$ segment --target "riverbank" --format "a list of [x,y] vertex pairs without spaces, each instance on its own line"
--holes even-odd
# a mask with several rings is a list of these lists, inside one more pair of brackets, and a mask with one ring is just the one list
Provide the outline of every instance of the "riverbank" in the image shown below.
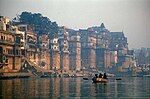
[[19,78],[27,78],[33,76],[29,73],[24,73],[16,72],[14,73],[0,73],[0,79],[6,79]]
[[93,76],[91,74],[85,73],[64,73],[50,72],[36,72],[38,73],[32,72],[8,72],[10,73],[7,72],[3,73],[5,72],[1,73],[0,74],[0,79],[9,79],[18,78],[22,78],[37,77],[44,78],[59,77],[84,77]]

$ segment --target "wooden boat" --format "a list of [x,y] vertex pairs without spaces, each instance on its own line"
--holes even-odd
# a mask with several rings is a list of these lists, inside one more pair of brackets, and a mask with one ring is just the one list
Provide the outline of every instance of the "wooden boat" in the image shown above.
[[123,80],[120,78],[116,78],[116,80]]
[[101,78],[94,78],[92,79],[93,83],[107,83],[109,81],[107,79]]
[[84,77],[84,78],[82,79],[87,80],[89,79]]

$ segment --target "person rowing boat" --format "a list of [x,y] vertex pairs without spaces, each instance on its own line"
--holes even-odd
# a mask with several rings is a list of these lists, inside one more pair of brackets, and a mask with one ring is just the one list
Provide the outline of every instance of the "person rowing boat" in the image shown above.
[[106,83],[108,78],[107,77],[106,73],[105,72],[103,76],[100,72],[99,77],[98,74],[95,74],[95,77],[92,78],[92,81],[95,83],[99,82],[102,83]]

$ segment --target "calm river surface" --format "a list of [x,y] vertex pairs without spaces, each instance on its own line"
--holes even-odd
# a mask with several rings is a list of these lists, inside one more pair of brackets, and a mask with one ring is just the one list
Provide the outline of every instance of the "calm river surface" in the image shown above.
[[85,80],[79,77],[80,78],[34,78],[16,79],[4,80],[0,80],[0,99],[30,99],[34,98],[58,99],[105,99],[109,98],[114,99],[118,98],[129,99],[129,98],[136,99],[140,99],[138,98],[145,99],[150,99],[150,78],[146,77],[125,77],[121,79],[123,80],[115,80],[115,78],[109,78],[109,82],[106,84],[95,84],[90,81],[92,80]]

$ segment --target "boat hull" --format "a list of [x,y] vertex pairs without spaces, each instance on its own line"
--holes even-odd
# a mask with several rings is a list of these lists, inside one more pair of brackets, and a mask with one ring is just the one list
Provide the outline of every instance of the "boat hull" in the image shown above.
[[108,83],[108,80],[107,79],[97,78],[96,79],[92,79],[93,83]]

